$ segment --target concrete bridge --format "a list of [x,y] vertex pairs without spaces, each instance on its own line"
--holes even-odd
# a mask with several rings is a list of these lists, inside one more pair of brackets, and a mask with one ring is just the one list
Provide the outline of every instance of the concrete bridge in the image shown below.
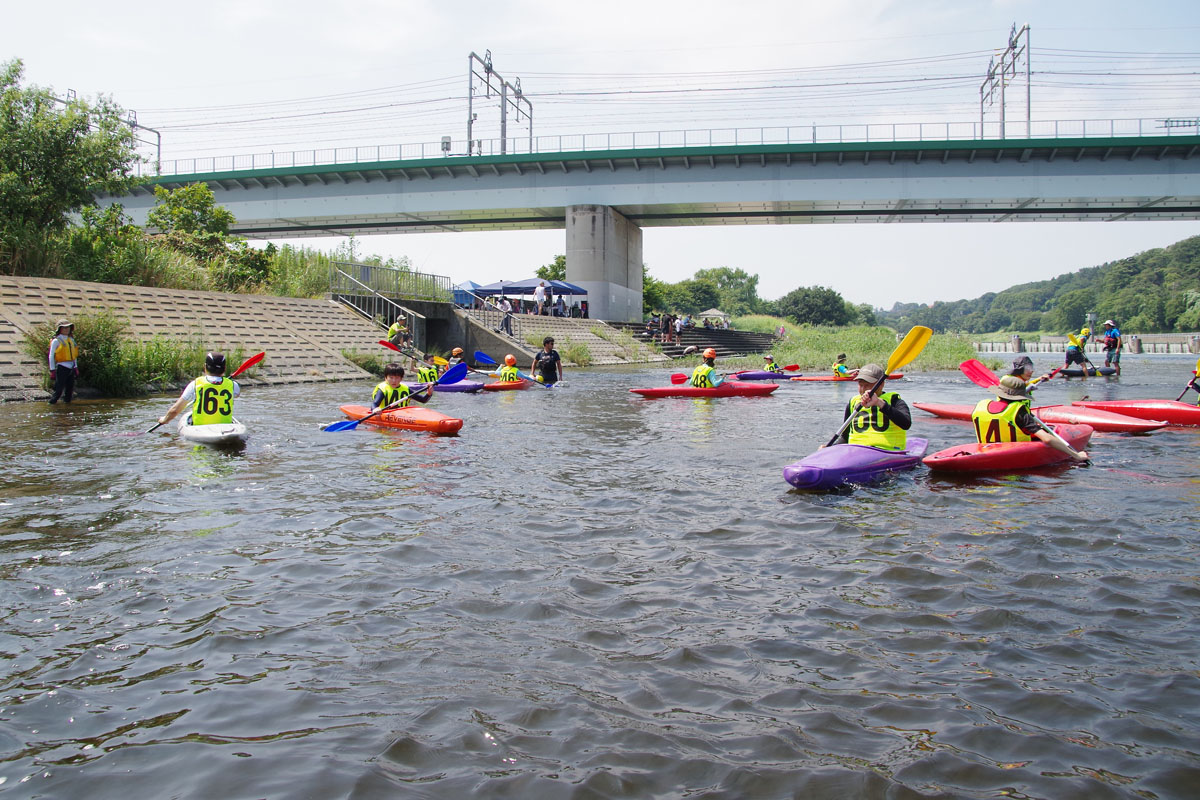
[[154,204],[153,187],[205,182],[238,220],[232,232],[251,238],[416,232],[563,228],[566,232],[567,279],[588,289],[593,318],[628,321],[641,319],[642,227],[654,226],[890,222],[999,222],[1019,220],[1200,220],[1200,135],[978,140],[744,144],[592,150],[506,155],[455,156],[265,167],[255,158],[226,170],[158,176],[128,197],[116,198],[140,225]]

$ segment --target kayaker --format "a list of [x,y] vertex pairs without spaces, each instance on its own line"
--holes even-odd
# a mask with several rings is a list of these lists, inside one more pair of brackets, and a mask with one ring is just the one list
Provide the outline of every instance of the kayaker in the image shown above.
[[714,370],[716,351],[711,347],[705,349],[702,354],[702,363],[695,368],[687,383],[691,386],[699,388],[714,388],[721,385],[724,381],[724,376],[717,375]]
[[454,366],[464,361],[463,357],[464,351],[462,347],[454,347],[451,352],[451,357],[448,361],[448,366]]
[[551,336],[546,336],[543,341],[543,350],[535,355],[530,368],[530,373],[541,382],[547,385],[551,385],[562,380],[562,361],[558,351],[554,349],[555,339]]
[[1073,450],[1046,429],[1030,410],[1031,399],[1025,381],[1013,375],[1005,375],[1000,380],[995,400],[980,400],[971,416],[979,442],[983,444],[1001,442],[1027,442],[1035,439],[1054,449],[1069,455],[1078,463],[1089,460],[1086,452]]
[[414,393],[409,385],[403,382],[405,370],[401,364],[393,362],[386,365],[384,369],[384,380],[374,387],[372,399],[372,410],[399,402],[398,408],[408,407],[410,399],[424,404],[431,398],[433,391],[432,384],[420,392]]
[[1031,396],[1034,387],[1037,383],[1050,379],[1050,373],[1045,373],[1037,378],[1030,380],[1034,371],[1032,359],[1029,356],[1025,355],[1017,357],[1012,363],[1013,368],[1009,374],[1026,382],[1027,390]]
[[189,425],[228,424],[233,422],[233,400],[240,395],[240,386],[237,382],[225,377],[226,359],[222,352],[208,352],[205,358],[204,375],[198,377],[189,383],[164,416],[157,419],[160,426],[175,418],[188,404],[193,405],[189,415]]
[[1122,344],[1121,333],[1114,320],[1110,319],[1104,322],[1104,337],[1103,342],[1105,357],[1104,367],[1114,367],[1117,376],[1121,374],[1120,359]]
[[434,357],[432,353],[427,353],[424,358],[424,363],[416,363],[416,376],[419,383],[432,384],[437,382],[439,374],[439,370],[433,360]]
[[763,356],[765,362],[764,370],[769,372],[780,373],[784,371],[778,364],[776,364],[771,354],[767,354]]
[[1088,372],[1084,350],[1090,336],[1090,329],[1084,325],[1080,331],[1074,342],[1069,343],[1066,349],[1064,369],[1070,368],[1073,363],[1079,365],[1086,377]]
[[506,354],[504,358],[504,366],[500,367],[498,371],[499,380],[505,382],[515,382],[521,380],[516,364],[516,357],[512,354]]
[[847,358],[847,354],[841,353],[837,357],[831,369],[833,373],[834,377],[849,378],[854,378],[857,374],[857,370],[850,370],[845,363]]
[[65,403],[70,403],[73,397],[76,378],[78,374],[78,346],[73,337],[74,324],[66,319],[59,319],[56,328],[56,335],[49,342],[48,363],[50,376],[55,388],[48,404],[54,404],[62,397]]
[[[840,443],[869,446],[887,450],[904,451],[907,446],[907,432],[912,426],[911,412],[907,404],[897,393],[884,390],[885,369],[876,364],[868,364],[858,369],[856,377],[859,393],[847,402],[843,419],[854,418],[850,425],[841,433]],[[876,382],[880,383],[879,388],[873,392]]]
[[399,347],[407,346],[412,340],[412,336],[407,327],[405,317],[398,317],[388,329],[387,334],[388,341]]

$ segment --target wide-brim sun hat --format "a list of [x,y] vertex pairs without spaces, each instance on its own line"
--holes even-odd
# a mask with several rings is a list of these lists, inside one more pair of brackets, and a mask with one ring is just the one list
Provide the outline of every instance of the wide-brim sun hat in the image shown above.
[[997,394],[1000,398],[1017,401],[1029,399],[1026,389],[1026,382],[1016,376],[1004,376],[1000,379]]
[[56,326],[56,331],[61,329],[65,327],[71,328],[75,327],[73,323],[66,319],[59,319]]

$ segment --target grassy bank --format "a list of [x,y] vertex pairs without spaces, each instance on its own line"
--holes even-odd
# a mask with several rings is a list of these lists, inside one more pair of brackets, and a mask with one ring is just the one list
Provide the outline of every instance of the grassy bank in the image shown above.
[[[783,324],[787,333],[786,337],[773,351],[774,360],[781,365],[798,364],[802,372],[817,374],[829,371],[838,354],[846,353],[848,365],[852,368],[873,362],[883,366],[899,341],[897,332],[885,327],[815,327],[794,325],[779,318],[757,315],[734,319],[734,326],[739,329],[763,332],[775,332]],[[918,357],[903,369],[916,372],[927,370],[955,370],[962,361],[977,357],[970,336],[954,334],[935,334]],[[759,366],[762,362],[760,357],[730,360],[727,364],[737,368]]]
[[[80,374],[76,386],[104,397],[127,397],[174,389],[203,373],[206,344],[199,335],[183,339],[156,336],[142,342],[129,337],[127,323],[109,310],[74,316],[74,337],[79,347]],[[22,346],[25,353],[42,366],[46,366],[48,344],[55,334],[54,322],[47,321],[33,328],[24,338]],[[246,358],[243,349],[239,347],[226,353],[230,373]],[[43,373],[42,388],[50,389],[49,373]]]

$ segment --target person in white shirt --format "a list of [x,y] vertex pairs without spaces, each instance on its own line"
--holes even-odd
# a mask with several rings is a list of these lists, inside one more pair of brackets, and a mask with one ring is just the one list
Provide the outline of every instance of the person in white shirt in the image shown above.
[[534,298],[536,306],[536,315],[541,316],[544,307],[546,290],[544,280],[535,288],[534,294]]
[[514,336],[511,325],[512,306],[506,297],[501,297],[500,309],[504,315],[501,323],[500,330],[506,333],[510,336]]
[[72,401],[76,377],[78,373],[78,347],[73,337],[74,324],[62,318],[57,324],[56,335],[49,343],[48,362],[50,375],[54,383],[54,391],[48,402],[54,405],[62,396],[67,404]]

